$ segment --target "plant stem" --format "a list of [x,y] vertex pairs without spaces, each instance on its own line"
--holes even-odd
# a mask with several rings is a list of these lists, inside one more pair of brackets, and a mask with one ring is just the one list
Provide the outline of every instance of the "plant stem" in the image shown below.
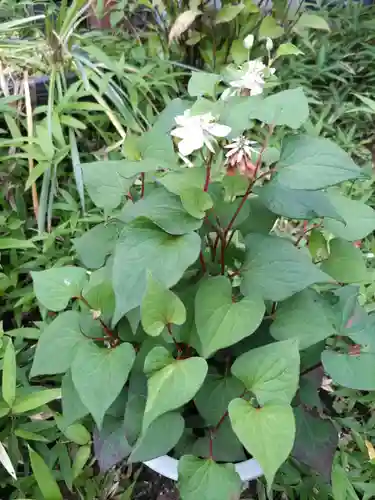
[[209,455],[210,459],[213,459],[213,434],[211,430],[209,432],[210,437],[209,442]]
[[206,165],[206,175],[205,182],[203,190],[206,192],[208,191],[209,183],[210,185],[211,168],[213,157],[213,152],[212,154],[211,152]]
[[225,273],[225,246],[226,248],[225,238],[221,238],[221,251],[220,255],[221,269],[221,275],[224,275]]
[[145,184],[145,175],[142,171],[141,176],[141,198],[144,198]]
[[[115,334],[110,329],[104,322],[100,317],[96,319],[98,319],[103,329],[107,336],[113,339],[114,337],[115,339]],[[82,302],[92,311],[94,311],[94,310],[90,305],[86,299],[82,296],[78,296],[77,298]]]
[[225,237],[232,228],[237,217],[244,205],[247,199],[251,192],[254,182],[255,181],[250,181],[249,185],[240,203],[230,221],[227,227],[224,231],[224,233]]
[[202,269],[203,274],[205,274],[207,269],[206,268],[206,264],[204,258],[203,253],[204,252],[200,251],[200,255],[199,256],[200,262]]
[[177,350],[178,356],[177,360],[178,359],[182,353],[182,351],[179,345],[175,339],[172,332],[172,328],[170,323],[167,323],[166,327],[169,334],[172,338]]
[[[219,421],[216,425],[211,431],[213,435],[218,431],[221,425],[222,425],[226,418],[229,414],[228,409],[222,416]],[[246,393],[246,389],[239,397],[239,398],[243,398]]]

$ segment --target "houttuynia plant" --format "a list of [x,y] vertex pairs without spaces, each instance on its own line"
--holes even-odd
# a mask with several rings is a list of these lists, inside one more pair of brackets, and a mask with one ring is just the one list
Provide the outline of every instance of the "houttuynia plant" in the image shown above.
[[168,453],[179,459],[179,483],[182,500],[210,499],[231,500],[240,497],[241,481],[234,464],[252,456],[260,464],[269,488],[278,469],[290,455],[310,466],[323,467],[322,473],[329,476],[338,433],[320,405],[318,394],[321,365],[334,382],[353,389],[375,390],[373,318],[359,304],[359,287],[373,281],[363,253],[354,243],[375,229],[375,213],[370,207],[349,197],[350,185],[361,180],[362,171],[343,150],[327,139],[311,137],[297,131],[308,119],[308,102],[300,88],[271,94],[269,81],[276,78],[270,65],[258,60],[229,70],[228,77],[197,72],[190,77],[188,100],[173,100],[144,135],[127,135],[122,158],[82,164],[85,185],[93,203],[103,211],[104,221],[73,241],[81,266],[53,268],[32,273],[34,289],[42,311],[55,311],[57,315],[51,322],[48,314],[36,350],[30,377],[62,374],[62,409],[64,425],[93,417],[95,453],[103,470],[122,460],[145,461]]

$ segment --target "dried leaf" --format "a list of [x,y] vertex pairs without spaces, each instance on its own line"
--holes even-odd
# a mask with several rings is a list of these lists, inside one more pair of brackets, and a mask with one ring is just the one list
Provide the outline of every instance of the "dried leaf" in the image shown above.
[[369,458],[370,460],[374,460],[375,458],[375,449],[371,442],[370,442],[367,440],[365,440],[365,444],[368,452]]
[[194,21],[201,13],[199,10],[188,10],[178,16],[171,29],[169,35],[169,44],[171,44],[173,40],[177,39],[191,26]]

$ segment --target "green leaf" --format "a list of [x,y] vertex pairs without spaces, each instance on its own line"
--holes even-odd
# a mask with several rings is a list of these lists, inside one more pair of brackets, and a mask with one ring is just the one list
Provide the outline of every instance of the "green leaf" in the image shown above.
[[248,402],[241,399],[234,399],[229,406],[229,415],[234,432],[250,454],[258,461],[264,473],[268,486],[270,490],[276,472],[288,457],[292,449],[295,435],[295,423],[292,409],[289,405],[275,404],[271,403],[267,404],[261,408],[255,408]]
[[318,15],[304,12],[299,18],[294,27],[295,30],[299,30],[303,29],[308,28],[325,31],[330,31],[330,28],[326,20],[322,17]]
[[72,363],[78,347],[82,343],[86,343],[87,339],[82,334],[80,324],[81,315],[76,311],[67,311],[57,316],[49,325],[43,329],[38,342],[30,374],[30,378],[40,375],[47,375],[61,373],[65,373],[70,367]]
[[252,392],[256,397],[259,404],[262,405],[272,402],[285,403],[290,403],[294,396],[298,387],[300,359],[299,358],[298,343],[294,340],[285,340],[287,341],[276,342],[257,348],[251,350],[238,357],[232,366],[231,370],[233,375],[243,382],[247,390]]
[[275,126],[280,126],[285,125],[293,129],[298,129],[308,119],[309,113],[308,101],[301,87],[298,88],[282,91],[265,98],[254,114],[250,116],[270,125]]
[[43,306],[52,311],[60,311],[66,308],[71,298],[80,296],[81,292],[86,280],[86,273],[85,269],[72,266],[68,267],[52,268],[44,271],[34,272],[31,273],[34,285],[34,289],[37,299]]
[[243,281],[241,287],[242,292],[246,295],[258,290],[266,300],[281,301],[317,282],[331,281],[329,276],[324,273],[312,263],[309,254],[303,250],[299,250],[288,240],[280,237],[251,234],[245,238],[247,254],[243,270]]
[[278,46],[276,53],[276,58],[293,55],[303,55],[303,53],[298,47],[291,43],[287,42],[288,43],[283,43]]
[[124,199],[126,194],[133,182],[133,177],[142,172],[154,172],[160,167],[160,163],[152,159],[145,159],[140,161],[116,160],[99,161],[85,164],[81,164],[85,184],[88,191],[89,195],[96,206],[110,210],[116,208]]
[[291,189],[281,183],[276,178],[255,191],[261,202],[270,210],[278,215],[293,219],[309,220],[321,217],[326,217],[344,220],[340,213],[331,202],[327,194],[320,191],[312,191]]
[[7,335],[12,337],[31,340],[37,340],[40,338],[41,332],[38,328],[35,328],[23,327],[21,328],[14,329],[6,332]]
[[236,499],[240,497],[242,483],[239,474],[237,473],[233,464],[218,464],[212,460],[200,459],[190,455],[185,455],[179,460],[178,471],[179,491],[181,496],[181,500],[195,500],[199,499],[210,500],[223,500]]
[[141,434],[135,445],[129,458],[127,463],[143,462],[165,455],[175,446],[181,437],[184,429],[184,420],[180,414],[175,412],[165,413],[152,422],[145,432]]
[[31,466],[32,470],[36,481],[44,499],[47,500],[63,500],[63,498],[57,483],[50,471],[49,467],[44,461],[40,455],[30,448],[29,447],[29,451]]
[[212,447],[213,455],[213,459],[219,462],[240,462],[246,460],[246,456],[242,445],[233,431],[229,419],[225,419],[218,429],[210,436],[208,433],[203,437],[196,440],[191,449],[191,453],[199,457],[206,458],[210,458],[210,442],[212,436],[213,439]]
[[74,423],[70,425],[66,426],[65,422],[63,417],[56,415],[55,419],[57,426],[69,441],[71,441],[81,446],[87,444],[91,439],[91,435],[83,425],[79,423]]
[[275,18],[272,15],[264,17],[259,28],[259,39],[269,38],[273,39],[278,38],[284,34],[284,28],[278,24]]
[[35,248],[35,245],[29,240],[22,240],[11,238],[0,237],[0,250],[6,250],[15,249],[24,250],[28,249]]
[[12,409],[13,414],[18,414],[25,413],[32,410],[36,409],[54,400],[61,398],[61,389],[46,389],[44,390],[36,391],[24,396],[17,398],[14,403]]
[[80,475],[89,459],[90,459],[91,453],[91,445],[84,445],[79,448],[74,458],[74,460],[72,466],[72,472],[73,480],[77,478]]
[[330,420],[321,418],[312,414],[302,407],[296,407],[294,411],[296,422],[296,436],[294,446],[292,452],[292,456],[310,467],[322,475],[325,480],[329,482],[331,476],[332,464],[338,441],[338,432],[333,424]]
[[140,305],[147,287],[147,270],[149,270],[155,278],[168,288],[175,285],[181,278],[187,268],[197,260],[200,250],[201,239],[196,233],[187,234],[182,236],[173,236],[166,233],[153,224],[142,221],[136,221],[125,228],[117,245],[115,251],[113,269],[113,283],[116,299],[116,307],[113,319],[115,325],[127,312]]
[[217,12],[217,14],[215,20],[215,24],[227,23],[235,19],[240,13],[244,8],[245,6],[241,3],[242,4],[234,5],[230,5],[222,6]]
[[213,207],[213,202],[209,194],[205,192],[200,188],[196,187],[191,187],[182,190],[180,194],[182,204],[185,210],[191,215],[196,218],[201,219],[205,216],[206,211]]
[[297,294],[278,305],[276,316],[270,328],[270,332],[273,337],[278,340],[297,339],[299,344],[299,349],[305,349],[333,335],[338,334],[327,308],[329,307],[318,293],[313,290],[309,289]]
[[259,327],[265,312],[265,306],[263,301],[257,293],[253,293],[236,303],[232,303],[232,287],[229,278],[222,276],[218,276],[202,282],[198,290],[195,301],[195,319],[197,328],[197,332],[201,342],[201,353],[205,358],[209,357],[218,350],[232,345],[252,334]]
[[367,270],[365,261],[362,254],[361,250],[349,242],[338,238],[335,238],[329,242],[330,250],[330,255],[321,265],[322,270],[340,283],[357,283],[365,281],[372,281],[371,277]]
[[175,361],[170,351],[161,345],[157,345],[149,351],[145,359],[144,366],[144,373],[149,376],[170,364]]
[[369,234],[373,232],[375,228],[375,210],[361,201],[351,199],[344,196],[337,191],[331,191],[329,194],[329,199],[330,201],[342,220],[326,220],[324,224],[325,228],[336,236],[340,238],[352,241],[363,239]]
[[206,96],[215,97],[217,84],[221,81],[222,77],[220,75],[204,72],[198,71],[194,71],[189,81],[188,86],[188,91],[189,95],[193,97],[197,97]]
[[280,160],[277,165],[278,172],[275,178],[282,184],[291,189],[314,190],[319,190],[352,179],[356,179],[361,175],[361,171],[348,154],[333,142],[327,139],[300,135],[298,136],[293,136],[285,140],[282,148]]
[[101,472],[105,472],[121,461],[129,455],[131,451],[131,447],[126,438],[125,434],[124,423],[108,415],[104,420],[102,429],[94,431],[94,446],[95,456],[98,461]]
[[272,229],[275,223],[277,218],[275,214],[270,211],[260,200],[258,196],[251,196],[247,203],[250,213],[249,217],[238,227],[240,231],[244,236],[250,233],[268,234]]
[[84,266],[90,269],[98,269],[104,265],[107,257],[113,250],[118,239],[120,227],[118,224],[110,223],[108,224],[98,224],[90,230],[86,232],[81,236],[73,239],[73,245],[78,255]]
[[196,188],[203,192],[203,188],[204,186],[206,173],[204,168],[198,167],[192,168],[182,168],[176,171],[167,172],[163,176],[158,179],[161,184],[169,191],[174,194],[179,195],[185,190],[191,188]]
[[124,343],[114,348],[108,349],[98,347],[92,343],[86,343],[81,345],[78,349],[71,368],[73,383],[83,404],[91,413],[99,428],[101,427],[105,413],[121,391],[128,378],[128,375],[135,359],[135,354],[132,345],[128,343]]
[[2,395],[5,402],[11,407],[12,407],[14,401],[16,396],[16,379],[17,373],[16,356],[15,351],[12,340],[10,338],[7,343],[3,360],[2,387]]
[[62,396],[62,404],[64,424],[68,426],[81,419],[89,413],[87,409],[83,404],[73,383],[73,382],[70,370],[64,376],[62,380],[61,390]]
[[244,392],[244,385],[235,377],[228,375],[224,376],[216,373],[209,373],[206,378],[202,386],[196,395],[194,401],[197,408],[200,414],[209,425],[217,425],[221,418],[227,410],[230,401],[237,397],[240,397]]
[[186,320],[186,312],[185,307],[181,300],[172,292],[166,288],[158,281],[154,279],[150,273],[148,273],[147,280],[147,288],[141,304],[141,321],[145,332],[152,336],[160,335],[167,324],[173,324],[182,325]]
[[358,355],[345,354],[327,350],[322,353],[322,362],[325,370],[335,383],[344,387],[357,390],[371,391],[375,390],[375,353],[366,352],[362,352]]
[[207,374],[207,363],[203,358],[194,357],[184,360],[177,360],[151,375],[148,381],[148,395],[144,414],[143,427],[144,432],[156,418],[163,414],[176,409],[182,406],[193,398],[202,384]]
[[17,480],[17,478],[15,470],[11,460],[5,448],[1,442],[0,443],[0,461],[3,466],[9,474],[14,480]]
[[144,374],[132,371],[129,382],[128,399],[126,406],[124,420],[125,433],[128,441],[131,445],[134,445],[142,429],[142,422],[147,396],[147,381]]
[[201,226],[202,222],[185,211],[180,199],[163,188],[154,189],[146,198],[140,200],[135,203],[128,203],[123,210],[120,217],[123,222],[128,223],[137,218],[142,217],[146,217],[166,232],[173,235],[182,235],[193,231],[197,229]]

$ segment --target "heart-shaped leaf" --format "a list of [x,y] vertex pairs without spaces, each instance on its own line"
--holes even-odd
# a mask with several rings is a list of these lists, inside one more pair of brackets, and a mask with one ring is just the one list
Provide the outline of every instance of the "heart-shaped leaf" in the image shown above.
[[76,311],[66,311],[58,316],[48,325],[43,330],[38,342],[30,374],[30,377],[41,375],[47,375],[60,373],[64,373],[70,368],[79,345],[83,343],[87,343],[87,339],[81,334],[80,321],[81,315]]
[[80,295],[86,281],[86,271],[82,268],[70,266],[54,268],[43,271],[35,271],[31,273],[34,285],[35,294],[40,303],[49,310],[58,312],[65,309],[70,299]]
[[120,344],[118,347],[110,349],[99,348],[93,342],[87,342],[79,347],[71,368],[73,382],[80,398],[85,407],[90,411],[99,428],[101,427],[105,413],[110,406],[119,394],[127,380],[131,368],[135,358],[135,353],[131,344],[127,343]]
[[248,402],[241,399],[234,399],[229,406],[229,415],[234,432],[250,454],[258,461],[263,471],[267,481],[268,489],[270,489],[276,472],[289,455],[293,447],[295,435],[295,424],[292,406],[286,405],[269,403],[261,408],[255,408]]
[[152,374],[148,381],[148,394],[143,423],[143,430],[144,432],[156,418],[165,413],[176,409],[188,402],[193,398],[205,379],[207,372],[207,363],[203,358],[195,357],[184,360],[177,360],[169,364],[160,370]]
[[233,345],[254,332],[260,324],[265,312],[265,306],[261,297],[256,294],[251,294],[237,303],[232,303],[232,287],[229,279],[220,275],[219,277],[211,278],[201,284],[197,293],[195,301],[195,317],[198,335],[200,339],[202,348],[201,354],[206,358],[210,356],[219,349]]
[[148,273],[147,280],[147,288],[141,304],[141,321],[145,332],[152,336],[156,336],[161,334],[167,324],[173,324],[182,325],[186,319],[186,312],[185,307],[181,300],[172,292],[152,277],[151,273]]
[[139,438],[136,443],[128,460],[129,463],[136,462],[144,462],[151,459],[165,455],[175,446],[181,437],[184,427],[184,418],[178,413],[172,412],[170,413],[165,413],[152,422],[148,428]]
[[189,455],[185,455],[180,459],[178,469],[179,489],[182,500],[195,500],[199,499],[210,500],[234,500],[239,498],[241,491],[241,480],[233,464],[218,464],[211,459],[202,459]]
[[296,392],[298,386],[299,376],[299,357],[298,342],[294,340],[285,340],[287,341],[276,342],[257,348],[253,349],[237,358],[232,367],[232,371],[233,375],[242,381],[247,389],[253,393],[261,405],[272,402],[290,403]]

